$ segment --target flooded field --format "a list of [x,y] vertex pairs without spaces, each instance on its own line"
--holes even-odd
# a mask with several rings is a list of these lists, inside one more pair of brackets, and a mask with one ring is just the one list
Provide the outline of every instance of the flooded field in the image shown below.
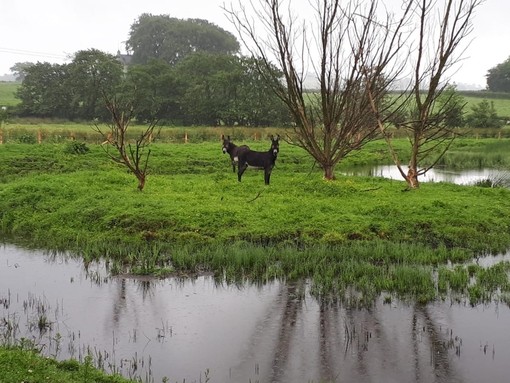
[[9,343],[26,337],[42,346],[43,353],[61,359],[74,358],[82,360],[90,353],[99,367],[150,382],[209,382],[499,382],[507,381],[510,358],[510,310],[506,305],[491,304],[473,307],[448,301],[419,305],[394,300],[389,305],[381,298],[369,309],[346,308],[339,303],[321,303],[309,295],[309,285],[305,282],[289,284],[275,282],[264,285],[229,286],[217,283],[210,275],[186,280],[173,279],[157,280],[123,277],[109,277],[105,264],[85,265],[81,262],[61,255],[53,256],[4,244],[0,249],[0,341]]
[[[508,171],[503,171],[495,169],[473,169],[453,170],[449,169],[433,168],[424,175],[419,177],[420,182],[446,182],[465,185],[471,185],[484,180],[496,180],[502,177],[508,178]],[[368,176],[380,177],[404,181],[396,165],[380,165],[373,167],[355,167],[343,172],[345,175]],[[407,171],[407,167],[403,166],[404,171]]]

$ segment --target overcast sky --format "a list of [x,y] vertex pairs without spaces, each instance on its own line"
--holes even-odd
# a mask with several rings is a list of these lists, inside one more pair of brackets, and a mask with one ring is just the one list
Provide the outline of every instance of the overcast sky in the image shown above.
[[[114,54],[119,50],[124,53],[131,24],[143,13],[150,13],[156,15],[165,14],[179,18],[198,18],[205,19],[235,34],[234,30],[221,8],[222,3],[230,4],[230,0],[26,0],[22,1],[0,0],[0,76],[10,72],[9,68],[17,62],[42,62],[61,63],[70,61],[68,57],[78,51],[93,48]],[[473,40],[465,55],[465,59],[452,79],[458,83],[474,84],[484,88],[486,84],[485,77],[487,70],[504,61],[510,56],[510,0],[487,0],[477,11],[474,20]],[[290,0],[297,3],[302,0]],[[400,0],[386,0],[392,2]]]

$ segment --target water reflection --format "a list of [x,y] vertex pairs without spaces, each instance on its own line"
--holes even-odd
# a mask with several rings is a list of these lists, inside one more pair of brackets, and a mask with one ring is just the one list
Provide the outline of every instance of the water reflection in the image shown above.
[[[490,179],[495,180],[503,176],[501,174],[507,174],[506,178],[508,178],[508,172],[503,172],[496,169],[475,169],[453,170],[437,168],[433,168],[424,175],[419,177],[420,182],[446,182],[467,185],[472,185],[480,181],[484,181]],[[363,176],[370,176],[386,178],[404,181],[398,169],[395,165],[380,165],[373,167],[374,166],[366,167],[362,166],[342,171],[342,173],[346,175]]]
[[[109,277],[103,264],[89,264],[86,269],[81,262],[62,256],[51,257],[10,246],[0,248],[0,334],[4,342],[25,337],[45,345],[44,352],[61,358],[82,358],[90,353],[102,368],[159,383],[165,375],[170,381],[251,382],[340,382],[456,382],[505,381],[510,343],[510,309],[496,304],[473,307],[445,302],[423,305],[378,301],[369,309],[348,308],[336,301],[320,302],[310,296],[307,281],[239,287],[223,285],[206,276],[190,280],[157,280]],[[48,326],[39,327],[41,316],[45,316]]]

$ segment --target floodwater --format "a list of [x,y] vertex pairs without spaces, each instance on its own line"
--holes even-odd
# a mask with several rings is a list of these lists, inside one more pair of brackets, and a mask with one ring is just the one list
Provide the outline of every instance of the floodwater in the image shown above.
[[[470,169],[456,170],[437,168],[433,168],[424,175],[418,177],[420,182],[446,182],[465,185],[472,185],[479,181],[498,179],[501,176],[508,178],[508,171],[503,171],[495,169]],[[398,169],[395,165],[380,165],[373,167],[363,167],[365,166],[355,167],[342,172],[347,175],[372,176],[404,181]],[[407,171],[406,166],[403,171]]]
[[142,381],[159,382],[166,376],[169,382],[428,382],[508,382],[508,368],[510,361],[510,310],[506,305],[493,303],[474,307],[449,301],[420,305],[394,301],[386,305],[381,298],[369,309],[347,308],[338,303],[321,303],[309,295],[309,287],[306,282],[291,284],[274,282],[263,285],[228,286],[216,283],[210,275],[187,279],[148,280],[123,277],[109,277],[104,264],[91,264],[85,267],[82,262],[62,255],[50,255],[5,244],[0,249],[0,340],[5,342],[24,337],[43,345],[43,353],[63,359],[72,357],[81,360],[89,353],[104,370],[120,372],[127,377],[140,377]]

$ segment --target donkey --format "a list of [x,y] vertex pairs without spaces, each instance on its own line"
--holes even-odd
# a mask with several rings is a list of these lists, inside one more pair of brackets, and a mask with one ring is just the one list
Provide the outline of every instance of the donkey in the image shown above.
[[222,135],[221,138],[223,141],[222,150],[224,154],[228,153],[230,156],[234,174],[236,170],[236,164],[238,161],[238,159],[239,153],[250,149],[247,145],[238,146],[236,145],[231,141],[230,140],[230,136],[226,136],[228,137],[226,139],[224,135]]
[[260,152],[249,150],[239,153],[238,174],[238,181],[241,182],[241,178],[244,172],[247,168],[249,166],[255,167],[260,169],[264,169],[264,175],[265,185],[269,185],[271,173],[276,161],[279,150],[279,135],[275,138],[271,134],[271,148],[266,152]]

